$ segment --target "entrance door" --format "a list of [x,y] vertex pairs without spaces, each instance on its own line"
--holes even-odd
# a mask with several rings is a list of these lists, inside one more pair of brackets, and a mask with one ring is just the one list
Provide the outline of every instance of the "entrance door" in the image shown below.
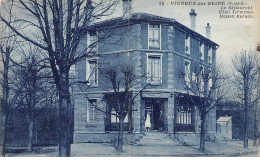
[[162,126],[160,125],[162,125],[161,120],[162,122],[161,118],[162,119],[161,115],[162,113],[161,107],[159,103],[155,103],[153,106],[153,128],[155,131],[159,131],[160,130]]
[[164,100],[162,99],[151,99],[153,98],[146,100],[145,115],[145,121],[147,117],[147,112],[150,113],[151,122],[151,126],[150,130],[153,131],[163,131],[164,125]]

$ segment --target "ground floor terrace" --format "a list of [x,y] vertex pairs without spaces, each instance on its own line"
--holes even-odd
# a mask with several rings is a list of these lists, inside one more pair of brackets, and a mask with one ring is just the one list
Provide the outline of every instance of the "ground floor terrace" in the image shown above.
[[[141,138],[147,130],[147,118],[150,121],[149,132],[160,132],[165,133],[174,139],[182,140],[187,138],[196,140],[199,139],[200,127],[200,116],[194,100],[191,102],[191,97],[185,94],[177,92],[155,91],[144,91],[136,97],[124,121],[123,130],[124,128],[124,141],[135,141]],[[92,93],[90,94],[79,94],[75,95],[74,104],[74,143],[89,142],[116,142],[117,138],[118,124],[119,121],[109,101],[109,94],[101,93]],[[206,129],[206,133],[208,139],[214,140],[216,135],[216,110],[214,109],[209,112],[207,118]]]

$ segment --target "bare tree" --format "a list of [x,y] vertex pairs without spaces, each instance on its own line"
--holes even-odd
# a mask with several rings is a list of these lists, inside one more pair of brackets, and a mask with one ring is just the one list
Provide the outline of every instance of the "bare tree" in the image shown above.
[[[244,122],[243,120],[244,126],[243,124],[244,130],[244,148],[248,148],[248,124],[249,118],[248,111],[253,109],[254,106],[256,110],[257,104],[256,106],[258,99],[257,95],[257,91],[256,89],[259,84],[258,83],[259,68],[258,64],[258,60],[259,58],[257,54],[251,51],[252,52],[241,51],[239,54],[235,55],[232,61],[233,63],[234,70],[234,74],[236,85],[237,91],[237,95],[243,104],[244,108]],[[256,139],[258,138],[257,122],[257,118],[255,118],[255,129],[254,129],[256,133],[254,134]]]
[[197,66],[192,74],[182,73],[180,74],[181,80],[185,87],[184,87],[187,92],[188,97],[190,98],[191,102],[195,107],[196,105],[200,115],[201,128],[200,137],[200,145],[199,149],[200,151],[204,151],[205,150],[206,126],[206,121],[208,113],[214,108],[215,108],[217,103],[218,103],[224,98],[226,94],[226,90],[223,89],[223,80],[225,80],[226,79],[220,71],[219,69],[213,68],[211,67],[205,68],[201,65],[197,64]]
[[[95,3],[90,0],[51,0],[53,1],[45,0],[38,1],[16,0],[8,0],[4,2],[1,1],[3,9],[1,9],[0,19],[14,32],[24,40],[33,44],[48,53],[48,58],[54,78],[56,86],[58,90],[59,100],[59,156],[70,156],[70,147],[72,142],[73,132],[73,115],[69,89],[69,73],[70,67],[78,61],[84,59],[88,54],[86,47],[81,53],[77,52],[77,49],[85,29],[96,20],[112,14],[119,0],[114,0],[110,1],[102,0],[95,1]],[[10,12],[9,9],[11,7],[15,10],[19,10],[19,12]],[[12,18],[10,22],[8,15]]]
[[36,106],[37,109],[44,108],[46,103],[43,103],[43,101],[47,102],[49,97],[52,93],[53,87],[49,82],[52,78],[50,70],[48,64],[47,66],[48,61],[39,57],[40,54],[36,52],[41,52],[36,48],[31,48],[31,46],[29,50],[22,50],[24,57],[22,57],[22,63],[14,69],[16,77],[15,87],[14,88],[15,92],[19,93],[18,101],[16,105],[19,106],[23,106],[26,110],[26,115],[28,122],[28,146],[27,150],[32,152],[33,146],[33,128]]
[[2,141],[2,155],[4,158],[5,154],[6,134],[6,129],[8,116],[9,106],[8,102],[9,98],[9,86],[8,81],[9,75],[8,75],[9,70],[10,54],[11,52],[10,47],[6,47],[5,50],[1,47],[2,58],[3,64],[3,78],[2,91],[2,95],[3,97],[1,101],[1,119],[2,125],[1,123],[2,137],[1,135]]
[[17,43],[15,35],[4,25],[1,25],[1,29],[0,27],[1,33],[0,50],[1,54],[1,58],[3,69],[2,71],[1,69],[2,78],[1,85],[2,89],[1,108],[1,145],[2,143],[1,149],[2,153],[0,155],[5,156],[6,135],[6,130],[8,119],[10,108],[11,101],[10,94],[10,86],[9,82],[10,76],[10,69],[12,61],[11,58],[11,54],[13,51],[16,45],[15,46],[16,41]]
[[[115,116],[119,119],[118,136],[118,144],[117,149],[118,153],[123,151],[122,147],[123,143],[123,123],[127,113],[129,118],[133,115],[131,114],[134,109],[132,106],[134,103],[135,98],[139,95],[142,90],[146,88],[149,84],[145,86],[142,88],[138,89],[138,92],[133,93],[133,90],[134,86],[138,84],[138,79],[142,78],[144,76],[138,76],[135,70],[135,66],[130,64],[128,63],[130,62],[125,62],[125,63],[105,65],[107,66],[104,68],[100,68],[101,72],[101,73],[105,78],[105,80],[112,90],[112,92],[107,99],[107,100],[110,104],[111,109],[115,111]],[[131,117],[128,121],[128,123],[132,121]]]

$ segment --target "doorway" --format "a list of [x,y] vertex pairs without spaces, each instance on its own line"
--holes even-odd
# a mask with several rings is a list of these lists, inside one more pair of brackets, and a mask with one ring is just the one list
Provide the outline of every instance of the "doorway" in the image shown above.
[[145,111],[145,121],[147,117],[147,114],[150,114],[151,127],[150,129],[151,131],[160,132],[164,131],[164,99],[157,99],[151,98],[146,100]]

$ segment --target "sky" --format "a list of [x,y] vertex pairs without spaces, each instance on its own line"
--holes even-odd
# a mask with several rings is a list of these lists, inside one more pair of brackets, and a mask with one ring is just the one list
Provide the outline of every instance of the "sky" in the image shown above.
[[[173,18],[188,27],[190,27],[190,18],[189,13],[192,8],[196,11],[197,15],[196,20],[196,31],[201,34],[205,36],[205,27],[207,23],[210,23],[211,29],[211,39],[215,42],[220,46],[217,51],[217,55],[219,60],[223,61],[223,63],[229,65],[231,64],[231,60],[235,53],[239,53],[242,49],[246,50],[255,49],[257,44],[260,40],[260,0],[184,0],[186,2],[196,2],[197,5],[199,1],[200,2],[225,2],[226,7],[228,2],[245,2],[248,6],[252,6],[253,14],[254,18],[250,19],[242,18],[244,19],[228,18],[220,18],[219,11],[222,7],[219,5],[207,5],[203,6],[195,5],[190,6],[186,5],[185,6],[181,5],[177,6],[171,5],[170,2],[179,2],[184,1],[182,0],[133,0],[133,13],[141,12],[153,14],[166,17]],[[160,2],[168,3],[168,5],[159,5],[159,1]]]

